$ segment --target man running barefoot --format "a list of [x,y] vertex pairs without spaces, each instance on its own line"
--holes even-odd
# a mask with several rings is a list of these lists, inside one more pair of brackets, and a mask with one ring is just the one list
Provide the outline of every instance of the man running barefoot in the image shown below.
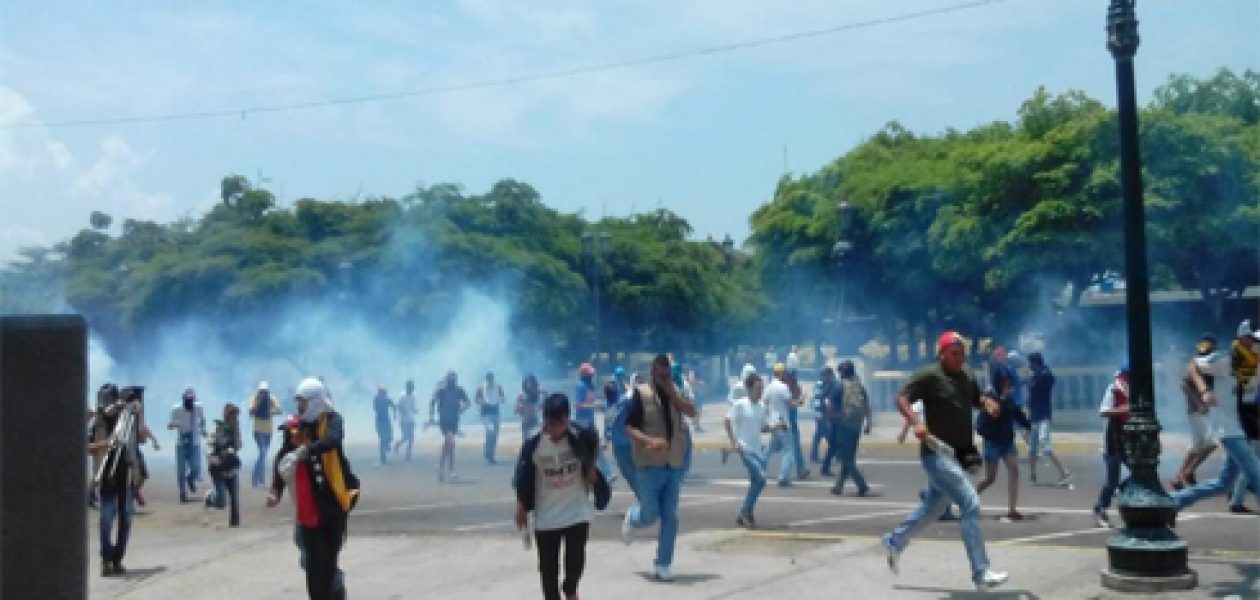
[[[974,377],[965,367],[966,353],[963,338],[952,330],[942,335],[938,342],[938,362],[915,372],[897,397],[897,405],[903,417],[912,423],[915,436],[922,441],[920,459],[930,485],[927,496],[902,524],[882,537],[890,569],[897,574],[900,556],[914,535],[929,522],[936,520],[951,501],[959,506],[963,542],[970,562],[971,579],[980,592],[1007,582],[1007,573],[991,570],[980,529],[980,505],[978,495],[962,465],[974,463],[976,457],[971,416],[972,408],[982,408],[992,416],[998,414],[998,405],[990,399],[981,399],[979,387]],[[910,406],[911,398],[923,400],[925,420],[920,422]],[[947,450],[946,445],[952,448],[954,456],[942,455],[932,448]]]

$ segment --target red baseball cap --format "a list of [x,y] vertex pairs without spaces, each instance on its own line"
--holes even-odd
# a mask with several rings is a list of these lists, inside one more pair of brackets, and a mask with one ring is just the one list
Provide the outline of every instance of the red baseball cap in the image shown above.
[[955,331],[946,331],[938,338],[937,353],[938,355],[942,353],[949,347],[956,344],[963,345],[964,341],[961,335]]

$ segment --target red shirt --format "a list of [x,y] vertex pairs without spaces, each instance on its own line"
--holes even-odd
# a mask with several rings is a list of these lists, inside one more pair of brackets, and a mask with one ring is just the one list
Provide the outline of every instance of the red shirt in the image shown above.
[[315,498],[314,489],[309,472],[310,468],[309,463],[304,460],[298,463],[295,470],[295,487],[294,491],[297,508],[297,519],[299,524],[304,527],[313,528],[319,526],[319,513]]

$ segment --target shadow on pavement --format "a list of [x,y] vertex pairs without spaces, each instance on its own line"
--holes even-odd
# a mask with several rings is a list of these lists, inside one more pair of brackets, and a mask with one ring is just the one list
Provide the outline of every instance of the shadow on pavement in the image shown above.
[[721,579],[722,575],[710,574],[677,574],[673,582],[658,582],[653,573],[645,571],[640,571],[636,573],[646,581],[657,583],[661,585],[686,585],[688,586],[705,583]]
[[143,580],[163,573],[167,571],[167,566],[156,566],[158,567],[138,568],[128,568],[126,574],[114,576],[114,578],[133,582]]
[[1252,564],[1238,564],[1233,567],[1238,573],[1241,581],[1231,582],[1219,582],[1212,585],[1209,592],[1211,598],[1230,598],[1255,599],[1260,598],[1260,590],[1256,587],[1260,580],[1260,565]]
[[941,588],[901,585],[895,585],[894,589],[907,591],[942,594],[944,598],[957,599],[979,598],[1013,600],[1038,600],[1040,597],[1027,590],[993,590],[986,592],[978,592],[974,590],[957,590]]

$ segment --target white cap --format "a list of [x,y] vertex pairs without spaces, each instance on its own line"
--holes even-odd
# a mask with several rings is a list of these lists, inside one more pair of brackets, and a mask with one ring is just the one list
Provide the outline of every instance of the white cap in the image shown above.
[[747,363],[742,367],[740,378],[741,382],[749,377],[748,376],[757,372],[756,368],[752,363]]
[[1244,319],[1239,325],[1236,333],[1236,337],[1244,337],[1253,334],[1250,319]]
[[261,381],[258,386],[258,390],[263,391],[269,391],[269,383],[265,380]]

